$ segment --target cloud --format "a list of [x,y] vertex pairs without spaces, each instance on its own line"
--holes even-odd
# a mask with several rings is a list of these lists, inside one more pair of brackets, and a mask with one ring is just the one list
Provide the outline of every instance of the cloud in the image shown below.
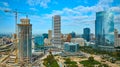
[[90,21],[95,20],[95,18],[96,12],[103,11],[106,9],[108,10],[111,9],[115,11],[119,11],[119,7],[111,7],[110,9],[110,4],[113,3],[113,0],[99,0],[98,3],[92,6],[80,6],[82,5],[72,8],[64,8],[61,10],[53,10],[51,14],[46,14],[45,16],[49,17],[50,18],[55,15],[57,14],[62,16],[62,21],[74,22],[72,23],[76,22],[85,21]]
[[48,6],[48,2],[49,4],[50,0],[27,0],[27,2],[30,6],[34,6],[39,5],[44,8],[47,8]]
[[114,11],[112,12],[116,12],[120,13],[120,7],[111,7],[110,10]]
[[117,14],[114,18],[114,22],[117,24],[120,24],[120,13],[118,16]]
[[[107,10],[111,10],[115,12],[120,12],[120,7],[114,6],[113,8],[111,5],[113,2],[113,0],[99,0],[98,3],[92,6],[84,6],[80,5],[73,8],[68,8],[66,7],[60,10],[54,10],[50,13],[46,14],[44,14],[38,17],[39,16],[33,16],[32,19],[35,18],[36,20],[36,18],[40,20],[38,21],[43,23],[41,24],[51,23],[52,16],[57,15],[61,15],[61,24],[63,25],[61,25],[64,29],[64,27],[68,27],[68,29],[72,27],[70,26],[74,27],[78,27],[77,28],[79,27],[82,28],[87,27],[91,27],[93,30],[95,26],[93,25],[95,25],[96,13],[97,12]],[[40,5],[41,7],[41,0],[37,0],[36,2],[31,2],[31,3],[29,2],[29,5]],[[115,15],[114,20],[115,23],[120,23],[120,19],[119,21],[120,16]],[[46,4],[46,5],[51,1],[49,0],[44,0],[47,1]],[[31,10],[35,10],[34,8],[30,8]],[[27,1],[32,1],[33,0],[29,0]],[[34,21],[38,22],[35,20],[34,20]]]
[[30,8],[30,10],[34,11],[38,11],[38,9],[34,8]]
[[104,10],[108,10],[111,5],[109,4],[113,3],[113,0],[99,0],[98,4],[96,5],[99,6],[103,7]]
[[3,2],[3,5],[7,7],[9,6],[7,2]]
[[9,4],[6,2],[0,2],[0,10],[4,11],[5,10],[11,10],[11,8],[9,8]]
[[9,7],[9,4],[6,2],[0,2],[1,5],[2,3],[2,6],[7,7]]
[[4,11],[5,10],[11,10],[11,8],[5,7],[0,7],[0,10]]

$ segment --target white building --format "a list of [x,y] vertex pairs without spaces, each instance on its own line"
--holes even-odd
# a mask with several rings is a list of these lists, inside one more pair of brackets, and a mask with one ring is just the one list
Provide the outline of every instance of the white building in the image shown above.
[[62,47],[61,42],[61,19],[60,15],[57,15],[53,16],[53,29],[54,37],[53,35],[54,39],[54,46],[60,48]]
[[48,30],[48,39],[49,43],[47,44],[51,45],[52,37],[52,30]]
[[45,38],[44,40],[44,44],[45,46],[49,45],[49,39]]
[[118,32],[116,28],[114,32],[115,37],[115,41],[114,46],[116,47],[120,47],[120,38],[118,36]]
[[52,39],[52,30],[48,30],[48,39]]
[[85,46],[85,42],[83,38],[73,38],[72,37],[71,42],[76,43],[77,43],[81,46]]

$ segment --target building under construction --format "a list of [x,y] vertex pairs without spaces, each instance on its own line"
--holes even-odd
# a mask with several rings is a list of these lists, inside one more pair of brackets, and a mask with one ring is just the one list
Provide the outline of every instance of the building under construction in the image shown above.
[[26,62],[31,63],[32,51],[32,24],[30,24],[30,19],[26,18],[27,19],[23,19],[19,20],[21,21],[21,24],[17,24],[18,28],[18,40],[19,38],[18,47],[18,58],[19,62]]

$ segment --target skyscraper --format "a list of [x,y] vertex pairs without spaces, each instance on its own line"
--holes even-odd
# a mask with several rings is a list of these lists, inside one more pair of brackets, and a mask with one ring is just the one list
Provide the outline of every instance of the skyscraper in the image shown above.
[[116,47],[120,47],[120,37],[119,37],[117,29],[115,29],[114,34],[115,39],[114,46]]
[[34,40],[35,46],[35,50],[41,50],[41,47],[45,46],[44,45],[44,36],[40,35],[36,36],[35,36]]
[[77,33],[74,32],[70,33],[73,39],[74,38],[76,37],[76,34]]
[[67,37],[66,42],[71,42],[71,38],[72,38],[70,33],[69,35],[68,33]]
[[48,30],[48,39],[50,39],[51,41],[52,37],[52,30]]
[[18,46],[18,58],[20,62],[26,62],[26,60],[29,64],[31,62],[32,52],[32,24],[30,24],[30,19],[26,18],[27,19],[23,19],[19,20],[21,21],[21,24],[17,24],[18,28],[18,37],[19,41]]
[[95,35],[96,41],[96,45],[109,46],[113,46],[114,44],[114,24],[113,19],[114,21],[112,12],[108,11],[100,11],[102,12],[97,12],[96,15],[95,28]]
[[54,46],[60,48],[61,48],[61,19],[60,15],[56,15],[54,16],[53,17],[53,29],[54,37],[53,35],[54,39]]
[[83,37],[86,41],[90,41],[90,28],[84,28],[83,33]]
[[45,38],[43,39],[48,38],[48,34],[47,33],[43,33],[42,36]]
[[52,37],[52,30],[48,30],[48,37],[49,45],[51,45]]

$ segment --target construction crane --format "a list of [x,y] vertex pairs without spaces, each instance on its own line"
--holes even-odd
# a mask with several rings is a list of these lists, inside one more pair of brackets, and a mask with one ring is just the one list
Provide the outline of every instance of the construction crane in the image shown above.
[[20,12],[16,10],[9,10],[5,9],[4,12],[14,13],[15,15],[15,31],[17,35],[17,25],[18,13],[24,14],[28,14],[25,12]]
[[[17,31],[18,33],[17,28],[17,24],[18,16],[19,12],[21,14],[29,14],[25,12],[21,12],[16,10],[9,10],[5,9],[7,10],[3,10],[4,12],[13,13],[15,14],[15,28],[16,38],[14,40],[15,45],[13,45],[13,49],[12,47],[11,52],[13,52],[14,50],[16,57],[17,55],[17,51],[18,53],[17,47],[17,43],[19,39],[17,37]],[[11,54],[11,53],[9,54],[10,56]]]

